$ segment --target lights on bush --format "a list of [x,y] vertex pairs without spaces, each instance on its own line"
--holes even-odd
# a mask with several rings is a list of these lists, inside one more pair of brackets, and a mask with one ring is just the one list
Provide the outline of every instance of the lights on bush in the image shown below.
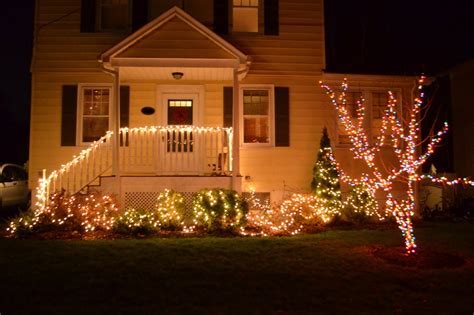
[[247,202],[244,200],[234,191],[222,189],[203,189],[193,198],[193,221],[195,225],[203,227],[209,231],[235,231],[246,223],[246,218],[248,210]]
[[97,230],[109,231],[112,227],[119,210],[114,197],[96,192],[92,192],[88,194],[79,194],[67,196],[64,191],[56,192],[50,197],[49,201],[45,207],[31,211],[25,215],[11,221],[7,230],[12,234],[31,232],[38,228],[46,226],[54,230],[75,230],[80,232],[87,233]]
[[247,226],[241,229],[241,235],[258,236],[256,235],[264,236],[285,234],[294,235],[300,233],[306,224],[325,224],[331,221],[336,215],[340,215],[339,211],[332,207],[327,207],[327,203],[316,196],[311,195],[293,194],[290,199],[284,201],[280,204],[273,207],[266,203],[261,203],[252,191],[251,196],[248,201],[259,206],[259,211],[251,211],[248,216],[247,221]]

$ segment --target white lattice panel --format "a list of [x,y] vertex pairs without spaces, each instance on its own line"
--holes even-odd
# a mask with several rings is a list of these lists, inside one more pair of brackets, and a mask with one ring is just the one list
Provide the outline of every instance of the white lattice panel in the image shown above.
[[125,208],[132,207],[138,209],[148,210],[150,211],[154,209],[159,193],[157,192],[125,192]]
[[[125,208],[132,207],[136,209],[141,209],[151,211],[155,208],[156,202],[160,192],[125,192]],[[186,210],[185,217],[189,218],[192,217],[192,202],[193,198],[196,193],[192,192],[181,192],[184,198],[184,202]]]

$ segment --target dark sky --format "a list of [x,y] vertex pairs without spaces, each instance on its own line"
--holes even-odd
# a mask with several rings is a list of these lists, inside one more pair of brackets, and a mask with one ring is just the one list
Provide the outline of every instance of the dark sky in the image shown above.
[[[400,74],[417,75],[423,72],[427,74],[437,74],[474,56],[474,1],[400,0],[385,1],[361,0],[326,0],[326,38],[328,71],[339,72]],[[32,0],[4,1],[0,17],[0,30],[3,43],[0,53],[2,71],[0,89],[0,162],[9,162],[24,163],[28,156],[30,82],[29,68],[31,55],[34,9]]]

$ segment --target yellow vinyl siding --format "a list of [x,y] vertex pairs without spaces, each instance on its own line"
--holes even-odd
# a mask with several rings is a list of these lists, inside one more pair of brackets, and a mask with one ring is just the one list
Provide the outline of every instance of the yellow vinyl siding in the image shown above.
[[72,71],[77,72],[96,71],[100,71],[100,65],[97,61],[101,53],[118,42],[127,34],[123,33],[80,33],[80,14],[81,0],[37,0],[37,11],[35,32],[36,36],[32,66],[32,71],[46,71],[50,72],[59,71]]
[[252,63],[249,74],[262,74],[275,75],[279,74],[298,75],[319,75],[324,67],[324,39],[323,16],[323,5],[322,1],[291,0],[280,0],[279,11],[279,20],[280,24],[279,35],[274,36],[239,34],[232,34],[225,38],[228,40],[243,52],[251,56]]
[[84,148],[82,147],[61,147],[61,124],[62,102],[62,85],[75,85],[79,83],[112,83],[112,77],[108,75],[99,73],[81,74],[41,73],[33,73],[32,88],[31,119],[30,124],[30,135],[29,180],[30,188],[34,188],[37,182],[38,174],[42,169],[46,169],[50,172],[57,169],[63,164],[68,162]]
[[235,58],[203,35],[199,33],[185,22],[178,18],[174,17],[149,35],[141,39],[130,48],[119,54],[117,57],[126,58],[200,58],[231,59]]

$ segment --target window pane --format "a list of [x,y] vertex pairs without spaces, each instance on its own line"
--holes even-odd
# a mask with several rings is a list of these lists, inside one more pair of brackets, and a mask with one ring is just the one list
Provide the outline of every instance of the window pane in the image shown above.
[[380,130],[382,125],[382,119],[388,103],[388,94],[385,92],[373,92],[372,95],[372,117],[371,128],[372,138],[374,142],[375,142],[380,134]]
[[255,33],[258,32],[258,7],[233,7],[233,32],[251,32]]
[[128,12],[129,12],[127,0],[102,0],[101,4],[100,17],[100,25],[102,30],[117,30],[126,29],[128,26]]
[[110,90],[108,89],[84,89],[83,114],[87,116],[98,115],[108,115],[109,113]]
[[193,100],[168,100],[168,125],[193,125]]
[[83,117],[83,137],[82,142],[92,142],[97,140],[101,137],[105,135],[108,129],[108,125],[109,119],[108,117]]
[[269,115],[269,105],[268,90],[244,90],[244,115]]
[[388,102],[388,98],[387,93],[378,93],[378,92],[372,94],[372,118],[374,119],[378,119],[382,118]]
[[268,118],[244,118],[244,143],[269,143],[269,131]]

